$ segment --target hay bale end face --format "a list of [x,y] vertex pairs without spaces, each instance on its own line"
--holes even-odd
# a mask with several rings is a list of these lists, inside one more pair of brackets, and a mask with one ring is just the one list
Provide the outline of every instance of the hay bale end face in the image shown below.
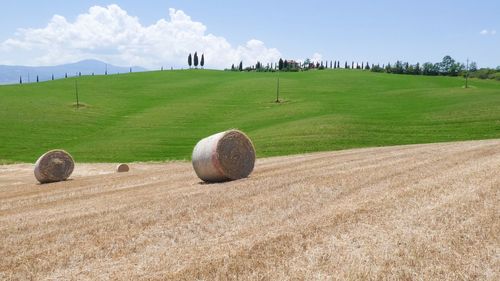
[[128,172],[129,170],[129,166],[126,164],[119,164],[116,169],[117,172],[119,173],[124,172]]
[[204,181],[209,182],[219,182],[239,179],[247,177],[253,170],[255,162],[255,150],[251,141],[243,132],[236,130],[229,130],[229,131],[218,133],[201,140],[197,143],[193,151],[192,160],[193,167],[198,177]]
[[63,150],[51,150],[39,157],[35,164],[34,174],[36,179],[41,183],[47,183],[63,181],[67,179],[70,176],[74,169],[74,160],[70,154]]

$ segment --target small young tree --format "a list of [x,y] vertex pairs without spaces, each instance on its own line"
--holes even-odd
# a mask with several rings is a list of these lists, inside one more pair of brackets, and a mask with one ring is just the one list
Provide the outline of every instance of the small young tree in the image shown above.
[[194,65],[196,69],[197,67],[199,62],[197,52],[195,52],[194,57]]
[[188,63],[190,69],[192,65],[192,58],[191,53],[189,53],[188,58]]

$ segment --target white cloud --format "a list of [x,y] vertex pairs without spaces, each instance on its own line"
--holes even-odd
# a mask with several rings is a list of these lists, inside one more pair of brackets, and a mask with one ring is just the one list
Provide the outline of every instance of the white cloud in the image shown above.
[[496,35],[497,31],[495,30],[489,30],[485,29],[479,32],[481,33],[479,34],[484,35]]
[[318,62],[322,61],[323,57],[320,53],[314,53],[311,58],[311,61],[314,62]]
[[261,41],[254,39],[249,40],[245,45],[233,47],[224,37],[214,35],[206,32],[207,28],[203,23],[194,21],[181,10],[169,9],[169,20],[162,19],[149,26],[143,26],[137,17],[131,16],[117,5],[110,5],[106,7],[96,6],[91,7],[87,13],[79,15],[74,22],[69,22],[62,16],[55,14],[46,27],[40,28],[19,29],[15,36],[0,43],[0,64],[15,59],[17,64],[32,65],[51,65],[72,62],[84,59],[99,59],[117,65],[136,65],[152,68],[157,68],[161,66],[186,66],[188,53],[205,53],[205,66],[209,68],[224,68],[243,60],[244,64],[254,64],[257,60],[264,63],[277,61],[281,55],[277,49],[268,47]]

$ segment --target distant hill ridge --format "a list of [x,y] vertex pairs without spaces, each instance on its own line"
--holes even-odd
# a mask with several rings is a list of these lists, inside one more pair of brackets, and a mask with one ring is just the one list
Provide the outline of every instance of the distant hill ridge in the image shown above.
[[107,74],[112,74],[129,72],[131,67],[134,72],[146,71],[146,69],[138,66],[125,67],[112,65],[98,60],[83,60],[78,62],[54,66],[20,66],[0,65],[0,84],[8,84],[19,83],[20,77],[22,78],[23,83],[36,82],[37,77],[38,75],[39,81],[44,81],[51,80],[53,74],[55,79],[65,78],[66,72],[69,78],[80,74],[85,75],[92,75],[93,72],[96,75],[104,75],[107,69]]

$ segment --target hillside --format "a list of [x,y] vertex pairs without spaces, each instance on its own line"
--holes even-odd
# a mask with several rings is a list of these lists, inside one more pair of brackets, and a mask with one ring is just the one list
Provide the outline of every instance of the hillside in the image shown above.
[[326,280],[499,280],[500,226],[499,214],[500,158],[500,140],[479,141],[373,148],[259,159],[254,172],[248,179],[219,184],[202,185],[188,162],[177,162],[158,164],[132,164],[130,173],[113,174],[114,164],[78,164],[70,181],[41,186],[35,183],[32,164],[0,165],[0,280],[31,280]]
[[92,162],[159,161],[170,159],[189,159],[195,143],[200,139],[213,133],[231,128],[238,128],[246,132],[253,140],[259,157],[344,149],[348,148],[480,139],[500,138],[500,82],[471,80],[471,88],[464,90],[462,78],[394,75],[351,70],[330,70],[280,74],[281,104],[275,103],[277,73],[246,73],[203,70],[150,72],[78,78],[79,99],[85,106],[75,109],[75,78],[25,85],[0,86],[0,163],[33,162],[45,151],[55,148],[67,149],[78,161]]

